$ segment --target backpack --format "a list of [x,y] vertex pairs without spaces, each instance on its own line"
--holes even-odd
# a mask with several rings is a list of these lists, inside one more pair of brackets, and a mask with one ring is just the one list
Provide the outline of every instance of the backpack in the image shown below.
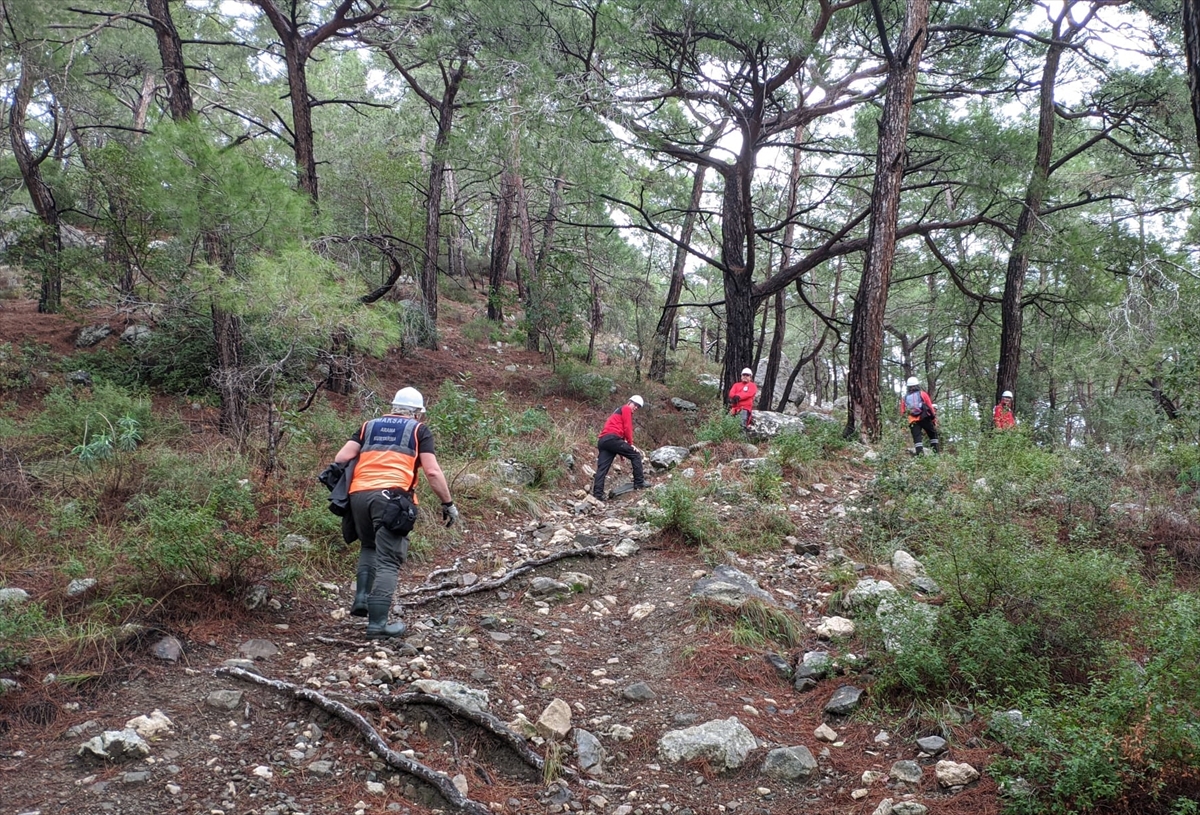
[[904,395],[904,404],[908,416],[918,419],[926,418],[932,414],[928,404],[924,400],[922,392],[918,390]]

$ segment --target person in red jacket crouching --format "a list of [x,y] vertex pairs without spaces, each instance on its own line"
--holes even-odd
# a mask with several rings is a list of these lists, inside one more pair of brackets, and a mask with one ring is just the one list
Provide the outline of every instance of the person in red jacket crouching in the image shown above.
[[728,394],[728,399],[731,406],[730,414],[739,416],[744,431],[751,426],[754,404],[758,391],[757,385],[753,382],[753,372],[748,367],[741,371],[740,381],[733,385]]
[[619,455],[628,459],[632,465],[634,488],[644,490],[647,486],[644,479],[642,451],[633,445],[633,413],[645,404],[640,395],[632,395],[629,400],[610,415],[604,425],[598,440],[598,459],[592,494],[598,500],[605,501],[605,483],[608,472],[615,457]]

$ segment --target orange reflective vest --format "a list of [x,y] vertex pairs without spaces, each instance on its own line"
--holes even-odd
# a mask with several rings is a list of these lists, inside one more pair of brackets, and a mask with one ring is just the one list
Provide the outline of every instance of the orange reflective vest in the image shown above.
[[419,455],[417,433],[422,424],[414,418],[395,415],[386,415],[366,422],[361,429],[359,436],[360,450],[349,490],[350,493],[387,489],[398,489],[412,491],[416,484],[416,472],[419,466]]

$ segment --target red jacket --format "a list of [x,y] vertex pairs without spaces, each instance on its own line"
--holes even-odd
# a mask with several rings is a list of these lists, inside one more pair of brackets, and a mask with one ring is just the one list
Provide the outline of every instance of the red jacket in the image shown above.
[[753,411],[758,390],[757,385],[753,382],[745,383],[738,381],[732,386],[729,392],[728,397],[730,401],[736,400],[731,409],[731,413],[737,413],[743,410]]
[[1000,403],[995,406],[993,414],[994,427],[998,430],[1005,430],[1015,427],[1015,417],[1010,406]]
[[611,413],[603,427],[600,436],[610,435],[616,435],[633,445],[633,434],[632,407],[627,403]]
[[[906,416],[908,423],[911,424],[919,421],[925,416],[936,418],[936,411],[934,410],[932,401],[929,395],[925,391],[921,390],[908,393],[900,400],[899,406],[901,414]],[[923,405],[923,409],[918,412],[914,412],[909,402],[909,398],[919,394],[920,400],[919,404]]]

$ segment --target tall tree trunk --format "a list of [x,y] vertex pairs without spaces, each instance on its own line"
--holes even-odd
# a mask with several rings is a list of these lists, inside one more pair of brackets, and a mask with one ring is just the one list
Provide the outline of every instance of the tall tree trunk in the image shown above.
[[[465,243],[462,204],[455,173],[447,166],[444,177],[446,193],[449,199],[449,208],[452,214],[447,231],[448,260],[449,274],[458,280],[468,276],[468,269],[466,264],[464,247]],[[472,276],[472,284],[474,288],[475,281]]]
[[882,429],[880,414],[880,372],[886,304],[894,258],[901,187],[906,163],[906,137],[920,64],[925,44],[930,0],[908,0],[899,42],[900,52],[893,55],[888,48],[877,0],[873,0],[888,62],[888,76],[884,107],[880,123],[866,259],[855,302],[850,343],[850,361],[847,383],[850,402],[845,433],[847,437],[858,433],[872,440],[878,439]]
[[500,179],[500,189],[496,204],[496,214],[489,268],[489,276],[488,319],[497,322],[503,322],[503,286],[511,257],[511,233],[513,217],[514,199],[516,195],[516,176],[510,166],[506,165]]
[[518,249],[517,272],[518,280],[522,281],[522,294],[524,310],[524,321],[526,329],[525,344],[526,350],[540,351],[540,324],[536,299],[541,293],[535,267],[534,242],[532,220],[529,210],[529,202],[524,179],[519,174],[516,178],[516,193],[515,200],[518,237],[517,236]]
[[[770,410],[778,379],[786,328],[786,297],[783,289],[775,294],[775,328],[760,392],[759,410]],[[779,267],[784,269],[791,264],[796,224],[795,217],[802,164],[802,153],[800,147],[805,131],[802,125],[795,129],[787,192],[788,201]],[[789,378],[785,394],[779,404],[779,411],[785,405],[800,367],[798,364]]]
[[443,194],[448,144],[453,125],[456,108],[455,101],[466,71],[466,63],[463,59],[452,69],[447,77],[437,110],[438,118],[437,131],[431,158],[426,203],[426,220],[424,240],[424,255],[420,277],[420,282],[424,311],[427,322],[426,348],[437,349],[438,289],[438,265],[440,253],[440,235],[441,203]]
[[[251,387],[242,364],[243,335],[240,316],[227,311],[214,300],[210,307],[217,360],[217,366],[212,376],[220,398],[219,430],[242,444],[249,435],[249,410]],[[164,75],[167,79],[170,109],[173,120],[180,122],[192,117],[194,109],[186,74],[181,40],[172,19],[166,0],[147,0],[147,6],[153,19]],[[235,262],[234,249],[228,237],[215,228],[208,228],[201,236],[206,261],[226,275],[233,274]]]
[[[223,308],[214,298],[210,311],[213,323],[217,365],[212,377],[220,397],[220,411],[219,426],[220,432],[232,438],[240,444],[244,443],[249,434],[249,407],[251,386],[243,366],[242,354],[243,346],[242,320],[240,316]],[[234,251],[228,238],[216,231],[209,231],[203,237],[207,261],[227,276],[232,275],[234,268]]]
[[1185,52],[1191,105],[1198,144],[1200,144],[1200,0],[1182,0],[1182,22],[1185,40]]
[[44,151],[40,157],[35,157],[26,140],[26,117],[35,81],[28,59],[20,55],[20,74],[9,111],[9,126],[10,140],[16,162],[35,211],[43,224],[41,270],[41,282],[37,310],[41,313],[55,313],[61,310],[62,280],[61,276],[62,246],[60,213],[52,191],[43,178],[40,168],[49,151]]
[[752,146],[757,134],[743,131],[744,147],[736,162],[724,172],[724,192],[722,206],[722,254],[725,306],[726,342],[723,372],[722,393],[726,392],[739,378],[740,370],[750,365],[753,359],[755,306],[753,295],[753,277],[755,261],[755,243],[751,185],[754,158]]
[[181,39],[175,26],[168,5],[168,0],[146,0],[147,9],[155,32],[168,93],[168,103],[171,116],[174,121],[182,121],[191,117],[194,111],[193,100],[183,58]]
[[[536,298],[541,295],[530,292],[539,292],[544,280],[553,244],[563,200],[562,194],[566,180],[556,177],[551,188],[546,215],[542,223],[542,240],[535,257],[526,261],[531,271],[526,282],[525,306],[527,326],[526,349],[540,352],[540,337],[543,330],[541,320],[536,318],[538,309]],[[528,219],[527,202],[523,205],[526,209],[525,222],[521,226],[524,233]],[[530,227],[528,240],[532,248],[532,231]],[[522,243],[527,242],[523,233]]]
[[1080,27],[1070,21],[1074,3],[1068,2],[1063,5],[1052,27],[1051,43],[1048,47],[1039,90],[1039,117],[1036,153],[1020,214],[1013,233],[1012,247],[1006,268],[1005,285],[1001,301],[1001,327],[1000,352],[994,396],[998,402],[1000,393],[1008,389],[1015,392],[1020,364],[1023,310],[1022,295],[1029,264],[1030,250],[1034,229],[1045,194],[1050,173],[1053,150],[1055,118],[1054,103],[1055,83],[1063,52]]
[[667,349],[677,324],[678,310],[677,306],[684,284],[684,275],[688,253],[687,248],[691,242],[702,196],[706,166],[700,163],[696,168],[687,210],[681,225],[678,243],[675,250],[670,281],[665,303],[653,336],[651,350],[651,359],[648,376],[650,380],[661,383],[665,382],[667,363]]

